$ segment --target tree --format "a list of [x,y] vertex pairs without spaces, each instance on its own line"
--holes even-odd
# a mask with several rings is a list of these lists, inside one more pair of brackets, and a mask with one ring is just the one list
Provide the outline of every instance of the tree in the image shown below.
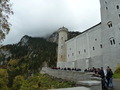
[[13,14],[13,12],[11,8],[12,4],[11,5],[10,0],[0,0],[0,40],[6,39],[5,38],[5,37],[8,33],[10,30],[10,25],[12,25],[8,22],[9,16],[9,15]]
[[14,80],[12,89],[15,90],[19,90],[21,86],[24,81],[24,77],[20,75],[16,76]]
[[7,83],[8,85],[8,75],[7,70],[3,69],[0,69],[0,90],[8,90]]

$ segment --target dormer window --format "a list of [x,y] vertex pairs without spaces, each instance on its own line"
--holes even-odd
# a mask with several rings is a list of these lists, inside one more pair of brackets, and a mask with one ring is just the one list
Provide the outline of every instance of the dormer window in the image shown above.
[[107,24],[110,29],[112,26],[112,21],[109,21]]

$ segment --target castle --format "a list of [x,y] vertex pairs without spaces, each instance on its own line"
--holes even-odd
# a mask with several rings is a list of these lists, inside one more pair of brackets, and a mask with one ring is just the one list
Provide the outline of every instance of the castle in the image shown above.
[[96,68],[100,67],[104,67],[105,69],[108,65],[109,66],[114,70],[120,63],[120,0],[100,0],[101,10],[101,22],[85,31],[81,34],[69,40],[68,39],[67,35],[68,29],[64,27],[60,28],[59,31],[58,50],[58,52],[57,67],[65,68],[63,67],[70,68],[80,68],[83,70],[89,68],[96,67]]

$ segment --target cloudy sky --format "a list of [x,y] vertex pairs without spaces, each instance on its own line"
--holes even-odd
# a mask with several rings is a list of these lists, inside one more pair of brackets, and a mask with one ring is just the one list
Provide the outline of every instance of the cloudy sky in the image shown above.
[[11,16],[10,21],[12,24],[10,33],[8,34],[6,38],[3,42],[3,44],[11,44],[19,42],[20,39],[25,35],[29,35],[35,37],[41,37],[51,33],[55,31],[59,28],[63,26],[64,26],[70,30],[71,31],[79,31],[81,32],[99,23],[100,21],[100,7],[99,0],[11,0],[13,4],[13,7],[14,15]]

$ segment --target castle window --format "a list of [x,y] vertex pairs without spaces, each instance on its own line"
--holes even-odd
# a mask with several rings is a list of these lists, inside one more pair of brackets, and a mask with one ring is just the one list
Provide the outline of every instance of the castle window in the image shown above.
[[119,17],[120,19],[120,15],[119,13]]
[[110,40],[111,46],[113,44],[112,40]]
[[70,49],[71,51],[71,48]]
[[100,45],[101,49],[103,47],[101,43]]
[[74,53],[72,53],[72,56],[74,56]]
[[62,59],[62,54],[61,57]]
[[117,5],[116,8],[119,9],[119,5]]
[[97,41],[97,39],[94,40]]
[[68,56],[69,58],[69,53]]
[[61,49],[63,49],[63,46],[61,46]]
[[79,53],[80,55],[80,50]]
[[84,53],[86,53],[86,49],[84,49]]
[[105,1],[105,4],[107,4],[107,1]]
[[115,40],[113,38],[113,44],[115,44]]
[[110,38],[110,44],[113,45],[115,44],[115,40],[112,36],[112,38]]
[[63,37],[61,37],[61,40],[63,40]]
[[110,29],[112,26],[112,21],[109,21],[107,24]]
[[108,10],[108,7],[106,7],[106,10]]
[[93,50],[95,50],[95,47],[93,47]]

